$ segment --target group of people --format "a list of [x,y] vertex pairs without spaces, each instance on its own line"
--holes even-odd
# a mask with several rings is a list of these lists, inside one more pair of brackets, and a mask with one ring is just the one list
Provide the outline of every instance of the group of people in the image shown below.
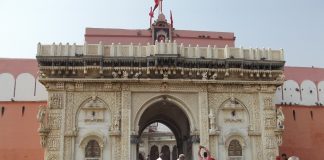
[[[205,147],[203,146],[199,146],[198,155],[199,160],[216,160],[215,158],[211,157],[209,150]],[[288,156],[284,153],[280,156],[276,157],[276,160],[299,160],[299,158],[295,156],[289,157],[288,159]],[[177,160],[185,160],[185,155],[183,154],[181,154],[179,155]],[[163,153],[161,153],[160,152],[159,157],[157,160],[163,160]],[[203,153],[204,154],[201,154],[202,150],[204,150]],[[146,158],[149,159],[149,158],[150,157]]]
[[288,156],[284,153],[280,156],[282,157],[279,156],[275,159],[278,160],[299,160],[299,158],[295,156],[292,156],[288,158]]
[[[216,160],[215,158],[211,157],[209,150],[205,147],[203,146],[199,146],[198,155],[199,160]],[[277,157],[276,160],[299,160],[299,158],[295,156],[289,157],[288,159],[288,157],[284,152],[282,155]],[[184,154],[180,154],[177,160],[185,160],[185,156]],[[157,160],[163,160],[163,153],[161,153],[160,152],[159,157]],[[204,150],[203,154],[201,156],[201,151]]]
[[[205,147],[203,146],[199,146],[198,155],[199,160],[216,160],[216,159],[211,157],[209,150]],[[184,154],[180,154],[177,160],[185,160],[185,156]],[[163,157],[163,153],[160,153],[159,156],[160,157],[156,160],[163,160],[162,157]],[[202,157],[201,152],[202,148],[204,150],[203,155]]]

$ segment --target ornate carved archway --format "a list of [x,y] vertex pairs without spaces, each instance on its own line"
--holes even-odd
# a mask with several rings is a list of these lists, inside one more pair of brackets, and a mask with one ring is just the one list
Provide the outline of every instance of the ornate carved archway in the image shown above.
[[165,124],[172,131],[176,138],[177,145],[179,153],[184,153],[190,157],[191,153],[191,147],[192,143],[191,134],[191,124],[190,119],[187,115],[189,114],[184,110],[184,106],[179,106],[180,102],[176,103],[172,99],[165,96],[153,99],[153,103],[147,103],[150,105],[144,106],[145,110],[139,113],[140,117],[138,121],[136,121],[138,126],[138,135],[141,135],[144,129],[151,124],[155,122],[159,122]]

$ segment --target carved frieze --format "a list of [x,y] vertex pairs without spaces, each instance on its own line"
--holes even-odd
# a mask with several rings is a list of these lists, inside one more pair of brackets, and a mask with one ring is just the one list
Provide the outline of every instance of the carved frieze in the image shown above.
[[46,160],[59,160],[59,156],[57,155],[59,155],[58,151],[47,151],[47,156]]
[[265,118],[265,120],[264,124],[266,129],[272,129],[276,128],[276,119],[272,118]]
[[59,113],[50,113],[48,116],[48,125],[51,130],[56,129],[60,129],[62,118],[61,114]]
[[59,151],[60,147],[60,142],[59,144],[60,140],[60,137],[58,136],[54,137],[48,137],[47,142],[47,150],[52,151]]
[[67,97],[66,102],[67,102],[66,106],[67,106],[65,109],[65,128],[66,130],[70,130],[74,129],[73,123],[74,121],[75,114],[73,114],[74,108],[75,107],[74,102],[74,92],[69,92],[67,93]]
[[273,99],[272,101],[273,97],[268,96],[264,98],[264,109],[267,110],[273,110],[275,107],[273,103]]
[[276,148],[277,144],[277,140],[276,137],[269,135],[265,137],[266,139],[265,148],[268,149],[272,149]]
[[75,89],[79,90],[83,90],[84,86],[84,83],[80,82],[76,82],[78,83],[75,83]]
[[54,93],[50,96],[49,105],[50,109],[60,109],[62,108],[63,100],[63,94],[61,93]]
[[60,90],[64,90],[64,82],[57,82],[56,85],[56,89]]

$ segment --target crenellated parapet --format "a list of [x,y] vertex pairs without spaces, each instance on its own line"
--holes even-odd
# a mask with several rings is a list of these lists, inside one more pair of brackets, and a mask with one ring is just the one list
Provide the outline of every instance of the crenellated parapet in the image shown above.
[[182,44],[177,44],[176,41],[164,43],[163,41],[159,42],[156,41],[154,45],[152,45],[149,43],[145,45],[140,44],[134,45],[135,44],[123,45],[119,44],[103,45],[102,43],[96,44],[90,44],[84,43],[84,45],[76,45],[75,43],[71,45],[68,43],[64,45],[60,42],[57,46],[54,42],[52,45],[44,45],[38,44],[37,56],[41,57],[46,56],[52,56],[56,57],[63,56],[71,57],[88,56],[118,57],[146,57],[159,55],[174,56],[189,58],[219,59],[237,59],[252,60],[256,61],[260,60],[267,61],[284,61],[284,54],[283,50],[274,50],[262,48],[263,49],[255,48],[249,48],[247,49],[242,47],[238,48],[234,48],[225,46],[225,48],[219,48],[215,45],[213,46],[209,45],[208,47],[199,47],[199,45],[193,46],[185,46]]
[[41,77],[46,78],[86,78],[99,78],[97,77],[122,80],[129,79],[143,79],[147,78],[152,79],[183,79],[208,80],[221,80],[266,81],[272,81],[274,80],[282,82],[283,78],[282,72],[284,64],[284,54],[283,50],[277,50],[252,48],[246,49],[242,47],[236,48],[225,46],[225,48],[218,48],[214,46],[203,47],[179,44],[175,41],[161,42],[156,41],[155,44],[137,45],[132,44],[126,45],[117,44],[105,45],[101,43],[97,44],[72,45],[68,44],[64,45],[60,44],[44,45],[38,44],[37,59],[39,63],[41,72]]

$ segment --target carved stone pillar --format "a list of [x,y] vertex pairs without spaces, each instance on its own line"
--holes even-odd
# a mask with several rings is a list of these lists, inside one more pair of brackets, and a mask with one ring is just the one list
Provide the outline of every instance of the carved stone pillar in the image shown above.
[[74,93],[70,92],[69,91],[66,95],[64,99],[66,99],[66,105],[65,103],[61,103],[65,105],[64,110],[62,110],[62,114],[64,117],[62,125],[62,130],[64,130],[64,134],[62,137],[63,142],[62,146],[63,152],[63,159],[74,159],[73,155],[74,151],[74,140],[77,135],[77,129],[75,129],[75,125],[74,106]]
[[250,140],[252,153],[253,160],[262,160],[262,150],[261,143],[262,145],[261,139],[262,141],[261,137],[261,133],[260,132],[250,131],[249,131],[248,135],[249,135],[251,142]]
[[200,91],[199,94],[199,116],[200,136],[200,141],[201,145],[209,147],[209,127],[208,108],[208,101],[207,88],[204,86],[203,86]]
[[193,160],[198,160],[197,154],[201,140],[200,142],[200,136],[198,135],[191,135],[191,138],[190,139],[192,143],[192,151],[191,155],[192,153],[191,158]]
[[74,147],[75,141],[75,137],[77,137],[78,132],[75,128],[74,130],[70,130],[65,133],[64,142],[64,159],[74,159],[73,152],[74,154]]
[[112,142],[111,146],[113,146],[112,149],[112,154],[111,156],[113,160],[120,159],[122,158],[120,158],[121,156],[121,145],[120,140],[121,142],[120,134],[110,134],[111,140],[111,144]]
[[137,149],[139,142],[140,144],[140,139],[138,135],[132,135],[130,136],[131,148],[130,146],[131,150],[131,154],[130,157],[131,155],[131,160],[137,160],[138,156],[137,152],[138,148]]
[[209,135],[210,133],[209,142],[210,142],[209,146],[209,150],[213,158],[214,157],[218,157],[218,138],[220,133],[218,132],[220,131],[216,131],[214,132],[210,132]]
[[263,101],[263,125],[263,131],[262,138],[264,146],[263,154],[263,158],[271,159],[275,159],[275,158],[278,154],[278,148],[277,139],[275,134],[276,124],[276,116],[275,107],[272,100],[273,95],[268,94],[264,94],[262,97]]
[[121,100],[122,110],[121,117],[122,115],[121,122],[121,159],[124,160],[129,160],[131,159],[130,154],[131,154],[130,145],[131,147],[130,140],[130,126],[131,128],[130,120],[130,116],[131,110],[130,112],[131,98],[131,93],[129,90],[129,86],[125,85],[123,85],[122,88],[122,98]]

